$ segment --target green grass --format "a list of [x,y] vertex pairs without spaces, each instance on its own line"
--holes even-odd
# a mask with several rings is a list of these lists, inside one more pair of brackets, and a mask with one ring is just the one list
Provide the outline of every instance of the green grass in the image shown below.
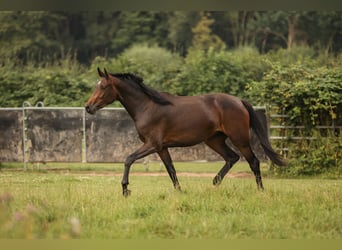
[[[226,178],[218,189],[213,187],[211,177],[179,177],[183,192],[174,192],[170,179],[165,176],[131,176],[130,181],[131,196],[125,199],[121,194],[121,176],[88,176],[86,171],[75,174],[65,174],[42,171],[34,171],[22,172],[3,169],[0,173],[0,238],[95,238],[99,239],[118,238],[128,239],[165,238],[211,238],[244,239],[248,238],[259,239],[299,238],[312,239],[342,239],[342,180],[303,179],[280,179],[264,178],[265,192],[258,192],[254,178]],[[191,169],[191,164],[178,163],[180,168]],[[237,168],[244,172],[246,166],[242,165]],[[214,165],[215,173],[221,165]]]

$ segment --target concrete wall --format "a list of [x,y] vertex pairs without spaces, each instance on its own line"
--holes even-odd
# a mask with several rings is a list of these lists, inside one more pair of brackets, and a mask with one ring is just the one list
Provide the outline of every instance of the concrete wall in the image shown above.
[[28,159],[29,162],[59,162],[57,161],[66,162],[78,162],[82,161],[83,116],[83,110],[74,110],[70,109],[66,110],[50,109],[29,109],[27,112],[27,117],[26,121],[27,127],[27,137]]
[[[124,109],[104,109],[97,112],[96,115],[90,115],[84,112],[83,108],[68,109],[56,108],[25,108],[25,110],[10,110],[0,109],[0,162],[12,162],[25,160],[27,162],[45,162],[49,161],[56,162],[124,162],[127,156],[132,153],[143,144],[139,139],[133,122],[127,113]],[[222,160],[219,156],[204,144],[202,143],[193,147],[177,148],[171,148],[170,152],[174,161],[218,161]],[[252,140],[253,148],[259,159],[265,159],[264,153],[254,135],[252,133]],[[26,129],[26,138],[25,142],[27,153],[24,157],[23,150],[23,121]],[[267,121],[264,111],[258,110],[258,114],[266,127]],[[159,160],[158,156],[155,154],[147,157],[150,160]],[[23,120],[23,114],[25,114],[25,119]],[[85,154],[81,154],[84,150]]]
[[23,162],[23,120],[22,116],[23,112],[19,109],[14,109],[10,110],[6,109],[0,109],[0,162]]
[[99,111],[94,115],[86,114],[85,120],[86,150],[87,162],[123,162],[127,156],[140,146],[140,142],[133,122],[125,110],[121,109],[112,110],[104,109]]

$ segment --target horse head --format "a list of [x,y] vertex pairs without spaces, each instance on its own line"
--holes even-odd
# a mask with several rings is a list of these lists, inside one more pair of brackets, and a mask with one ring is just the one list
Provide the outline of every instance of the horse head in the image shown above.
[[107,71],[105,68],[103,73],[99,68],[97,68],[99,76],[101,77],[100,81],[96,84],[95,89],[93,93],[88,100],[85,107],[86,111],[90,114],[95,114],[96,111],[114,102],[117,98],[119,94],[115,86],[115,79],[117,78],[112,77]]

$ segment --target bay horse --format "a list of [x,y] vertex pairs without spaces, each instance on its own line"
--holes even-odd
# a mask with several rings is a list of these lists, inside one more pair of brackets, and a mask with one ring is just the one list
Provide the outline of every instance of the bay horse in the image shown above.
[[225,161],[224,165],[212,181],[215,186],[219,185],[229,170],[241,158],[225,143],[228,137],[235,147],[240,151],[247,161],[256,179],[257,186],[260,190],[264,190],[260,170],[259,161],[251,149],[250,140],[250,129],[253,129],[258,138],[263,149],[272,162],[280,166],[286,165],[284,159],[273,150],[269,142],[266,130],[259,120],[251,104],[234,96],[222,93],[193,96],[179,96],[157,91],[145,85],[142,78],[131,73],[109,74],[105,68],[103,72],[98,68],[98,73],[101,78],[97,84],[93,93],[87,102],[85,108],[88,113],[93,114],[98,110],[117,100],[122,104],[133,120],[140,139],[144,143],[141,147],[127,157],[125,161],[122,182],[123,195],[128,196],[131,191],[127,189],[129,182],[129,174],[131,166],[135,161],[153,153],[157,153],[163,162],[175,188],[180,190],[180,186],[172,160],[168,150],[169,147],[182,147],[191,146],[203,142],[222,157]]

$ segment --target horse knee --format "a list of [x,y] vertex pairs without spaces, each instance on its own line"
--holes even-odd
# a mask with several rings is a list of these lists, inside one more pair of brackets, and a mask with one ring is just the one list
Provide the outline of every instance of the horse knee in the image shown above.
[[129,167],[133,164],[135,160],[135,156],[133,155],[131,155],[127,157],[125,161],[125,167]]
[[233,165],[240,159],[240,156],[237,154],[235,154],[229,158],[229,162],[232,166]]

